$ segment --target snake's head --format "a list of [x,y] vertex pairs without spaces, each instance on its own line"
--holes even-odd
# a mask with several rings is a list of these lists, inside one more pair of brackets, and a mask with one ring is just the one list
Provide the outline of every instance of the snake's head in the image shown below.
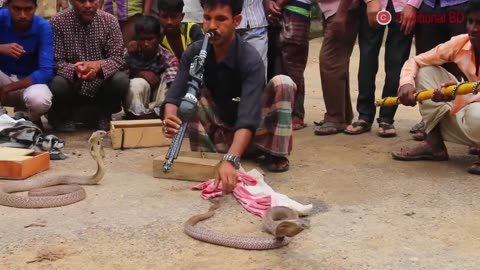
[[102,142],[103,138],[107,135],[107,132],[102,130],[98,130],[94,132],[93,132],[88,141],[89,148],[90,154],[94,155],[95,149],[98,149],[100,155],[104,158],[105,154],[102,146]]

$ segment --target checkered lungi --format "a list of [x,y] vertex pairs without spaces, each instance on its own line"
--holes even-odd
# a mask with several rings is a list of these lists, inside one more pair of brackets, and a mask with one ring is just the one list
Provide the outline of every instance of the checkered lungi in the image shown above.
[[[262,98],[262,117],[260,125],[256,131],[248,150],[253,150],[257,149],[275,156],[288,156],[292,149],[292,123],[291,116],[293,105],[294,96],[297,88],[294,82],[288,76],[280,75],[271,79],[267,85]],[[222,122],[219,116],[214,102],[208,89],[204,88],[201,91],[197,115],[190,120],[188,127],[191,151],[215,152],[226,153],[233,141],[234,133],[234,129]]]

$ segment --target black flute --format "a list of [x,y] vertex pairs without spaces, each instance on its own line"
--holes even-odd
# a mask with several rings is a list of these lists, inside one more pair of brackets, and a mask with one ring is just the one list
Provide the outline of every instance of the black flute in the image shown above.
[[213,37],[215,33],[207,32],[204,38],[201,49],[198,55],[194,57],[193,61],[191,63],[189,72],[190,78],[188,83],[189,87],[180,104],[177,114],[182,122],[180,129],[173,139],[165,158],[163,169],[164,174],[168,172],[173,164],[173,161],[177,158],[186,132],[189,119],[196,113],[198,106],[198,101],[197,97],[199,92],[199,88],[203,83],[203,77],[205,60],[207,56],[208,42],[209,38]]

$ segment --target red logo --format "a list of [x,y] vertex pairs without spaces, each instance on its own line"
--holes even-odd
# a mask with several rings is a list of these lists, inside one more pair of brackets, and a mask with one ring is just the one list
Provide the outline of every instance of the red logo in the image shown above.
[[383,11],[379,11],[376,16],[376,19],[379,24],[384,26],[389,24],[391,22],[392,18],[391,13],[386,10],[381,10]]

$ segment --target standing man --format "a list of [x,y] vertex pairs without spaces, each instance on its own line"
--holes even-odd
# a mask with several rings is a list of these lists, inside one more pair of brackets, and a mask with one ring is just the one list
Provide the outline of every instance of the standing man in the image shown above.
[[150,16],[152,10],[153,0],[96,0],[101,2],[101,6],[99,8],[111,14],[116,16],[120,25],[122,33],[124,45],[126,46],[133,39],[135,35],[134,28],[135,22],[140,15]]
[[[379,52],[383,43],[384,35],[387,25],[383,26],[379,25],[376,19],[377,14],[383,9],[383,12],[389,12],[392,18],[388,25],[388,31],[385,46],[385,70],[386,76],[382,93],[382,97],[395,96],[397,92],[401,69],[406,60],[408,59],[410,52],[413,34],[413,30],[415,26],[417,8],[421,5],[421,0],[405,0],[401,1],[379,0],[367,0],[362,5],[360,20],[359,37],[360,59],[358,78],[358,82],[359,92],[357,102],[357,110],[359,114],[358,120],[344,130],[346,134],[355,135],[370,131],[376,115],[376,108],[374,104],[376,87],[375,83],[378,70]],[[390,107],[381,107],[379,113],[377,120],[379,126],[377,132],[380,137],[392,137],[396,136],[396,131],[394,125],[394,117],[398,106],[392,106]]]
[[[264,152],[267,162],[267,167],[270,171],[281,172],[289,169],[288,156],[292,149],[292,129],[291,116],[295,86],[291,79],[286,76],[275,76],[265,88],[265,73],[263,61],[255,48],[246,42],[235,32],[241,20],[242,0],[203,0],[204,16],[203,28],[205,32],[212,32],[216,35],[209,40],[211,45],[205,61],[204,86],[200,91],[198,113],[189,121],[189,137],[191,149],[195,151],[202,151],[226,153],[215,172],[215,180],[222,183],[224,192],[231,192],[237,183],[237,170],[240,166],[240,159],[249,147]],[[178,133],[181,123],[177,115],[178,107],[188,88],[190,64],[195,56],[199,54],[202,42],[198,41],[192,44],[185,52],[181,60],[179,71],[167,94],[165,101],[165,115],[166,135],[171,137]]]
[[265,8],[271,26],[269,30],[268,67],[268,73],[267,78],[269,79],[276,75],[282,74],[290,77],[297,86],[297,92],[295,98],[292,116],[293,129],[298,130],[307,127],[304,122],[305,110],[304,105],[305,93],[304,72],[307,64],[309,47],[310,20],[311,0],[264,0]]
[[265,70],[267,70],[268,64],[267,60],[268,42],[268,22],[266,18],[263,0],[244,0],[242,11],[242,19],[240,24],[237,28],[237,31],[243,39],[256,48],[262,58],[264,62]]
[[69,132],[76,131],[73,116],[74,110],[85,104],[93,105],[97,110],[96,129],[103,130],[110,130],[111,114],[121,110],[121,103],[129,88],[129,77],[124,73],[119,71],[120,67],[124,65],[124,54],[122,36],[119,25],[115,17],[103,11],[98,9],[98,0],[71,0],[73,8],[58,14],[51,19],[54,35],[54,47],[56,67],[56,75],[51,84],[51,89],[54,96],[52,110],[49,114],[49,120],[52,126],[60,131]]
[[40,117],[50,109],[52,96],[47,84],[53,77],[54,70],[53,61],[53,36],[51,27],[45,19],[35,15],[35,10],[37,6],[37,0],[6,0],[6,8],[0,9],[0,104],[15,107],[16,110],[27,110],[29,119],[36,124],[42,127]]
[[349,69],[350,59],[357,36],[359,20],[359,2],[356,0],[337,0],[335,1],[317,0],[323,16],[324,32],[324,37],[319,58],[320,75],[323,94],[326,110],[323,121],[315,122],[318,126],[314,130],[315,135],[331,135],[343,132],[346,126],[350,124],[353,118],[353,111],[350,98]]

